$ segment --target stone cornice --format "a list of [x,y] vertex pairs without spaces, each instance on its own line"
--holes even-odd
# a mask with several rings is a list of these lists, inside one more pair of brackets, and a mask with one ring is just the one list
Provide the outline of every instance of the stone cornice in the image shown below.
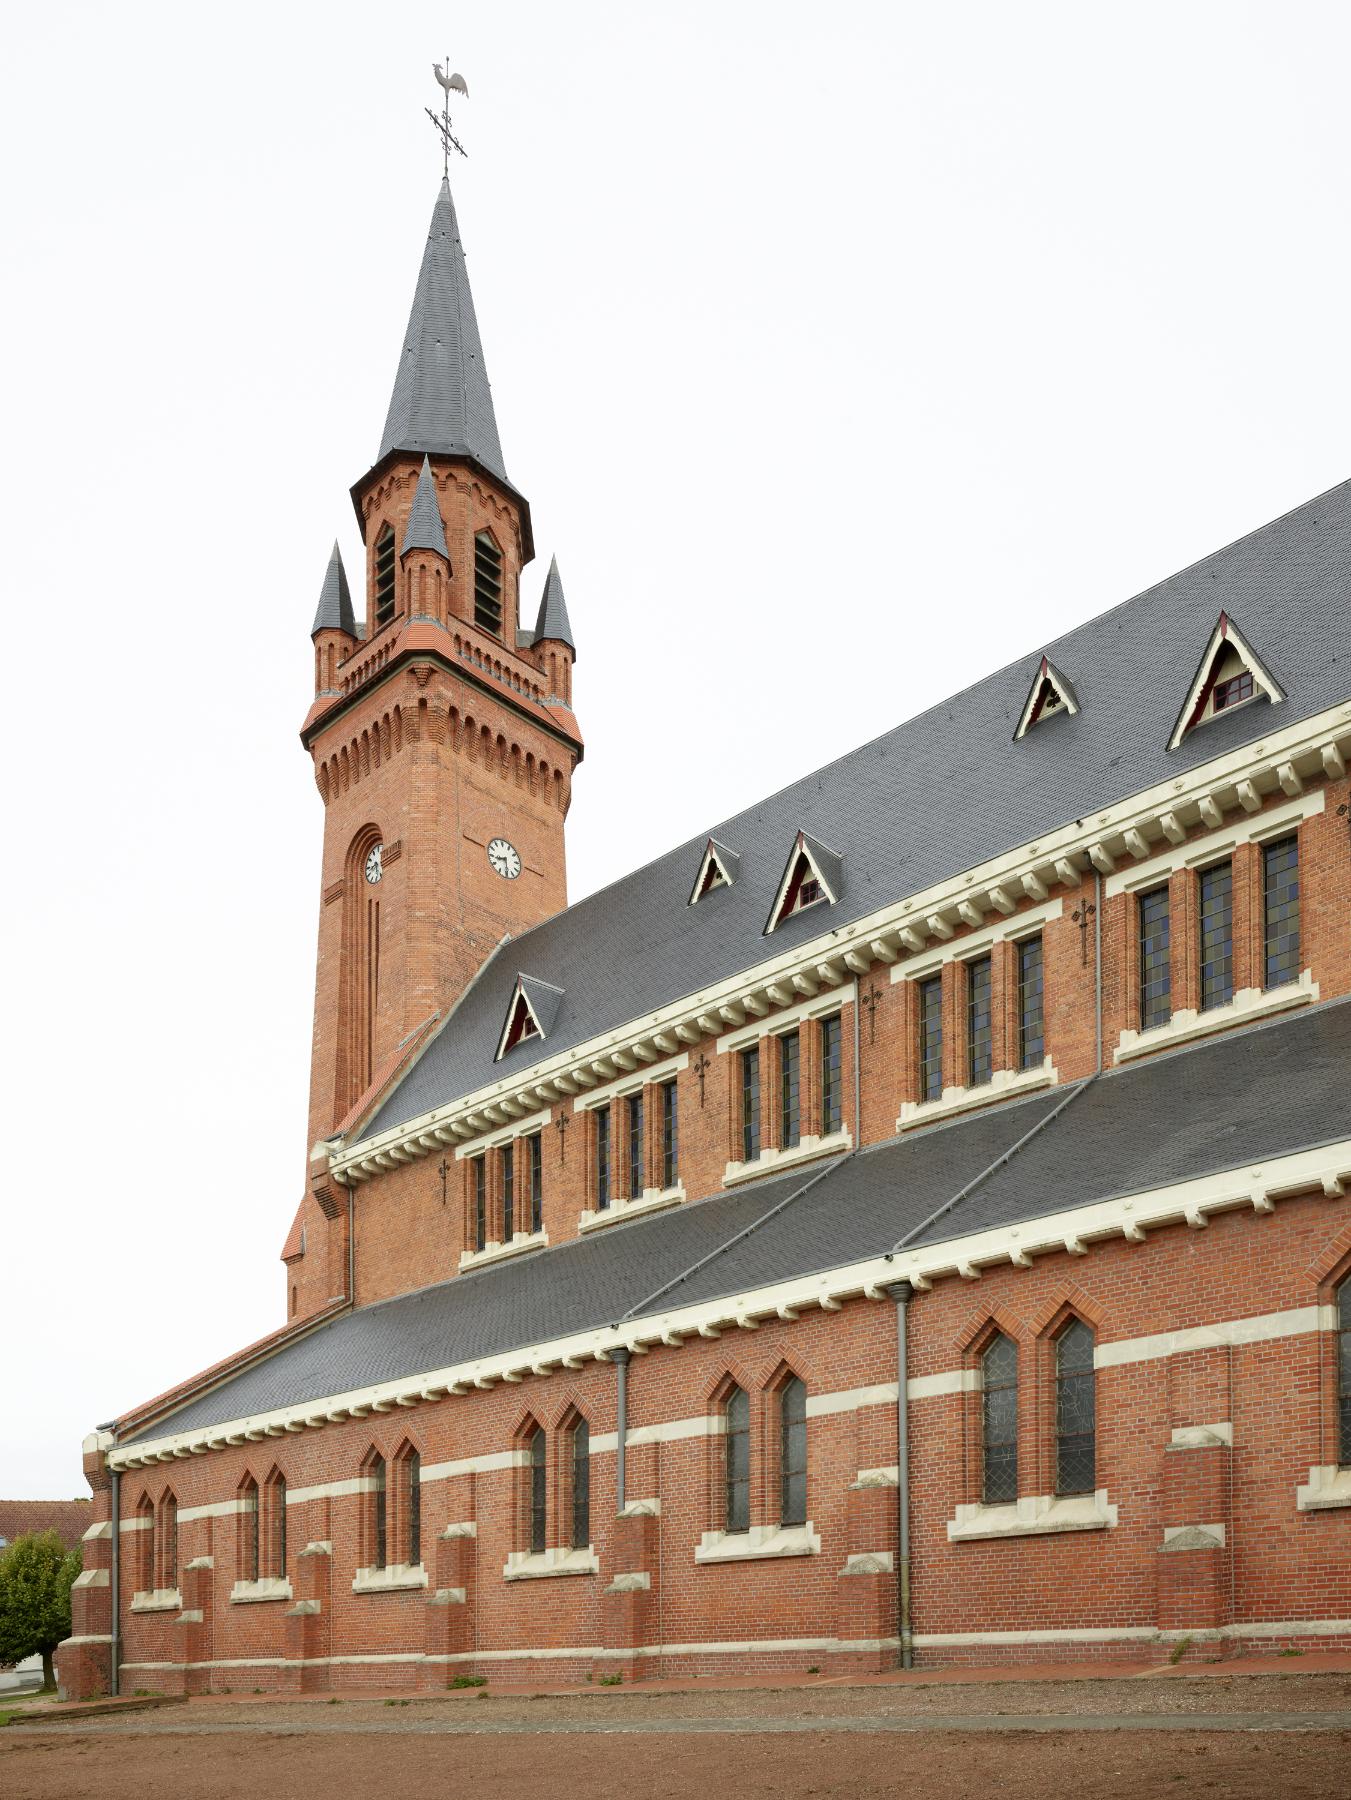
[[1188,771],[938,884],[585,1042],[439,1106],[381,1134],[331,1148],[335,1177],[346,1184],[482,1134],[693,1045],[831,987],[848,1000],[847,985],[878,962],[893,964],[995,915],[1011,915],[1026,900],[1045,900],[1053,887],[1077,886],[1085,875],[1113,873],[1123,861],[1143,861],[1199,823],[1218,831],[1226,813],[1257,811],[1271,792],[1299,793],[1307,779],[1344,776],[1351,737],[1351,703],[1344,703]]

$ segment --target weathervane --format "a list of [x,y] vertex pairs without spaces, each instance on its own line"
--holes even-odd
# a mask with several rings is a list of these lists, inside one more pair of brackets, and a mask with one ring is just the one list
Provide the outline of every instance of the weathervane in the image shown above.
[[[453,147],[462,157],[468,154],[452,132],[449,111],[449,93],[453,91],[468,96],[467,84],[463,76],[458,73],[446,74],[442,63],[433,64],[436,79],[443,91],[443,106],[440,116],[428,108],[424,109],[437,131],[443,146],[443,175],[448,177],[449,152]],[[446,67],[450,61],[447,55]]]

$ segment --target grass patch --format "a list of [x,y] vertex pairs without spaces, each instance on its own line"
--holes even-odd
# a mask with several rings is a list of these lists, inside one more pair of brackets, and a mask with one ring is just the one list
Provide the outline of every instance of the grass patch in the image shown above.
[[1182,1659],[1193,1642],[1190,1636],[1185,1636],[1175,1645],[1169,1657],[1170,1664],[1176,1666]]
[[622,1673],[613,1673],[615,1674],[604,1675],[599,1678],[599,1685],[606,1687],[613,1687],[621,1685],[623,1680]]
[[460,1674],[454,1677],[449,1685],[451,1689],[481,1688],[487,1686],[487,1678]]

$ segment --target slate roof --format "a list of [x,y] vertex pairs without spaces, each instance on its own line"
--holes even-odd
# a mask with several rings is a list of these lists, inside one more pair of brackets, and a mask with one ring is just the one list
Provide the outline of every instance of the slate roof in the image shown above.
[[[778,926],[771,943],[775,954],[945,879],[1348,697],[1351,692],[1351,485],[1349,481],[1047,645],[1044,652],[1073,684],[1081,710],[1046,719],[1017,743],[1010,741],[1043,652],[1039,650],[733,817],[714,822],[675,849],[506,944],[495,954],[440,1033],[372,1120],[365,1135],[387,1130],[538,1059],[538,1046],[527,1041],[493,1064],[501,1023],[520,967],[566,991],[548,1046],[555,1054],[737,973],[770,952],[762,931],[798,829],[837,849],[844,861],[845,894],[835,906],[811,908]],[[1242,621],[1248,640],[1280,680],[1288,698],[1277,708],[1263,697],[1205,723],[1171,753],[1167,746],[1179,702],[1223,608]],[[689,907],[689,881],[711,835],[739,855],[738,880]]]
[[412,506],[405,530],[401,555],[417,549],[433,551],[449,561],[449,556],[441,514],[429,458],[424,455]]
[[435,206],[377,462],[393,451],[468,456],[507,483],[492,398],[454,205],[448,181],[443,180]]
[[338,544],[335,540],[325,575],[312,629],[311,637],[324,629],[338,629],[355,637],[356,631],[351,598]]
[[[969,1233],[1229,1169],[1341,1139],[1347,1134],[1346,1077],[1351,1061],[1351,1001],[1336,1001],[1105,1074],[1077,1090],[1057,1089],[950,1123],[931,1126],[842,1160],[764,1180],[339,1316],[134,1436],[131,1442],[211,1425],[607,1325],[849,1264],[884,1252],[912,1233],[912,1245],[939,1243]],[[972,1190],[939,1217],[933,1216],[970,1185]]]
[[533,633],[530,638],[530,643],[538,643],[548,639],[562,642],[572,649],[576,660],[576,648],[573,638],[556,557],[556,554],[551,561]]

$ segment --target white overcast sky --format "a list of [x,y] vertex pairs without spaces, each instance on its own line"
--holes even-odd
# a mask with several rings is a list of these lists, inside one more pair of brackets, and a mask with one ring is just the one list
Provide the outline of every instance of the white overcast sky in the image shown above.
[[581,895],[1012,659],[1031,659],[1047,640],[1350,475],[1351,9],[1336,4],[854,4],[398,4],[48,4],[9,10],[0,82],[6,742],[9,802],[4,971],[7,1141],[0,1252],[0,1495],[79,1494],[82,1433],[282,1322],[281,1245],[302,1189],[322,809],[296,735],[313,691],[308,629],[332,537],[361,568],[348,487],[374,460],[439,174],[431,63],[447,52],[472,89],[455,117],[471,154],[452,174],[509,474],[532,501],[539,560],[525,579],[529,612],[556,551],[580,650],[575,702],[588,745],[568,826],[571,894]]

